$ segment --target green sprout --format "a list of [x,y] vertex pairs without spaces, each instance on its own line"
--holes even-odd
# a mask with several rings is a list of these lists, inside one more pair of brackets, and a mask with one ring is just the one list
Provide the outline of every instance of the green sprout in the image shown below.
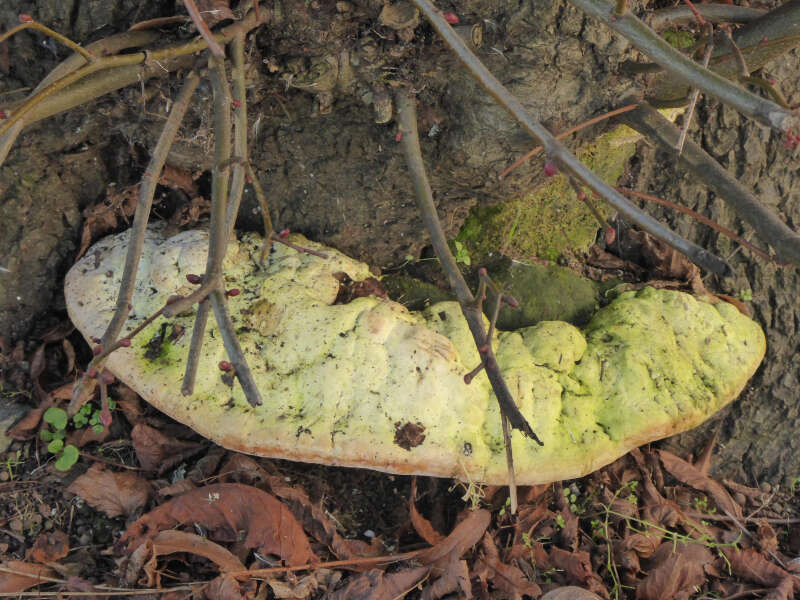
[[66,429],[68,421],[67,413],[63,409],[55,407],[50,407],[44,412],[43,419],[51,428],[43,428],[40,433],[41,440],[48,443],[47,447],[48,451],[58,457],[55,464],[56,469],[63,471],[68,471],[77,461],[79,456],[79,452],[77,447],[71,444],[65,445],[64,441],[66,434]]
[[455,247],[455,259],[457,263],[461,263],[467,266],[471,266],[471,260],[469,252],[465,246],[461,242],[457,240],[453,242]]
[[741,300],[745,302],[749,302],[753,300],[752,290],[748,288],[740,290],[738,295],[740,299]]

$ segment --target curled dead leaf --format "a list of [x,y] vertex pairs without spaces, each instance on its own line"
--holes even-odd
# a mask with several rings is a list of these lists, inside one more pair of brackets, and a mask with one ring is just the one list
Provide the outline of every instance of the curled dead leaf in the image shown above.
[[636,600],[666,600],[677,597],[681,593],[689,592],[706,581],[705,566],[713,561],[714,557],[708,548],[700,544],[674,544],[670,542],[664,542],[658,548],[649,561],[650,566],[648,574],[636,589]]
[[730,495],[721,484],[713,480],[689,463],[669,452],[660,449],[658,453],[664,467],[668,471],[677,479],[693,488],[707,492],[714,500],[719,508],[728,514],[739,519],[742,517],[742,508]]
[[391,573],[387,573],[378,569],[373,569],[357,577],[349,579],[345,586],[327,596],[327,600],[393,600],[404,596],[428,576],[429,567],[415,567]]
[[230,483],[212,485],[199,488],[169,501],[144,515],[130,526],[120,540],[119,545],[130,553],[146,540],[151,539],[160,531],[181,525],[197,523],[208,530],[210,538],[225,541],[238,540],[241,531],[246,533],[241,543],[247,548],[254,548],[261,554],[278,556],[288,565],[293,566],[306,564],[316,560],[303,529],[285,505],[272,495],[253,487]]
[[123,515],[130,516],[144,506],[150,495],[150,484],[133,472],[113,472],[107,469],[101,464],[95,464],[84,474],[79,477],[67,488],[67,492],[77,495],[87,502],[87,504],[113,518]]
[[45,532],[39,535],[29,552],[27,558],[39,563],[48,563],[55,562],[66,556],[69,552],[69,538],[67,534],[59,530],[55,530],[51,532]]
[[153,427],[140,423],[135,425],[131,433],[131,437],[137,457],[143,470],[148,471],[155,471],[160,474],[202,449],[203,444],[187,442],[168,437]]

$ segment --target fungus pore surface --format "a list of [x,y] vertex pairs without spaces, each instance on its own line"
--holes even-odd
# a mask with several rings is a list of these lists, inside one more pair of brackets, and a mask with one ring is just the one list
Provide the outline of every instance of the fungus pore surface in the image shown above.
[[[265,401],[262,406],[251,408],[238,385],[217,366],[227,357],[212,315],[206,335],[194,395],[185,398],[180,391],[195,311],[170,319],[159,318],[135,338],[131,346],[111,353],[106,367],[155,407],[226,448],[258,455],[407,474],[426,474],[502,485],[508,480],[498,407],[485,373],[466,385],[463,378],[480,360],[457,302],[439,302],[420,312],[409,312],[401,304],[370,296],[335,305],[341,272],[357,282],[371,276],[367,265],[295,234],[291,241],[326,253],[325,259],[274,243],[263,269],[258,266],[262,238],[249,235],[230,243],[225,263],[225,286],[242,290],[228,304],[243,349]],[[728,303],[708,303],[681,292],[648,288],[638,292],[625,292],[596,314],[583,331],[565,322],[546,321],[512,332],[500,332],[493,341],[498,361],[514,397],[544,446],[513,432],[513,448],[518,484],[533,484],[578,477],[604,466],[636,446],[697,426],[736,397],[757,368],[765,352],[765,337],[759,326]],[[167,238],[161,225],[149,227],[126,332],[163,306],[169,296],[193,291],[185,275],[204,271],[208,241],[207,231],[185,231]],[[113,313],[129,236],[127,232],[98,241],[69,272],[65,291],[70,318],[87,339],[102,335]]]

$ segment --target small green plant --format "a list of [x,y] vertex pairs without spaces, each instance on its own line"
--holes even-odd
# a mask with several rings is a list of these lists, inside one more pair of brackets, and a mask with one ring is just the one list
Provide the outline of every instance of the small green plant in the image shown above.
[[800,491],[800,476],[794,476],[791,481],[791,492],[794,494]]
[[699,512],[709,514],[714,514],[717,508],[709,507],[708,498],[704,497],[697,497],[693,498],[693,502],[696,510]]
[[[95,433],[102,433],[104,428],[100,420],[100,415],[101,411],[93,403],[89,402],[82,406],[78,413],[73,418],[73,423],[76,429],[80,429],[90,424]],[[112,399],[108,400],[109,409],[113,411],[116,407],[116,402]]]
[[578,502],[579,498],[578,494],[570,488],[564,488],[562,492],[569,505],[571,512],[576,515],[581,515],[586,511],[585,506]]
[[79,455],[78,448],[71,444],[65,445],[64,441],[66,434],[66,429],[68,421],[67,413],[63,409],[55,407],[50,407],[44,412],[43,419],[50,427],[42,429],[40,433],[40,438],[48,444],[47,447],[48,451],[58,457],[55,464],[56,469],[63,471],[67,471],[77,462]]
[[12,455],[7,456],[6,459],[0,462],[0,468],[8,474],[8,481],[12,481],[16,476],[15,468],[25,463],[20,459],[22,454],[21,450],[17,450],[12,457]]
[[745,302],[749,302],[753,300],[752,290],[748,288],[749,289],[744,289],[740,290],[738,295],[740,299],[741,300]]
[[461,263],[467,266],[471,266],[471,260],[469,252],[465,246],[461,242],[457,240],[453,242],[455,247],[455,251],[454,255],[457,263]]
[[560,513],[556,515],[556,527],[559,529],[563,529],[566,525],[565,520],[562,514]]
[[505,503],[503,507],[500,510],[498,514],[501,516],[505,515],[507,510],[510,508],[510,504],[511,502],[510,498],[507,498]]

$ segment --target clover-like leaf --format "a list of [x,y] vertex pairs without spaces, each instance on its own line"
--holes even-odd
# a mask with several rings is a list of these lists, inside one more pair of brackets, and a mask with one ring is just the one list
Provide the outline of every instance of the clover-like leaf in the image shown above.
[[78,448],[70,444],[63,448],[63,452],[55,464],[56,469],[63,471],[68,471],[77,461],[79,457],[79,452]]
[[53,454],[57,454],[64,448],[64,443],[62,439],[53,439],[47,446],[48,451]]
[[45,412],[43,416],[43,420],[51,425],[58,430],[65,430],[68,420],[66,411],[57,407],[50,407]]

